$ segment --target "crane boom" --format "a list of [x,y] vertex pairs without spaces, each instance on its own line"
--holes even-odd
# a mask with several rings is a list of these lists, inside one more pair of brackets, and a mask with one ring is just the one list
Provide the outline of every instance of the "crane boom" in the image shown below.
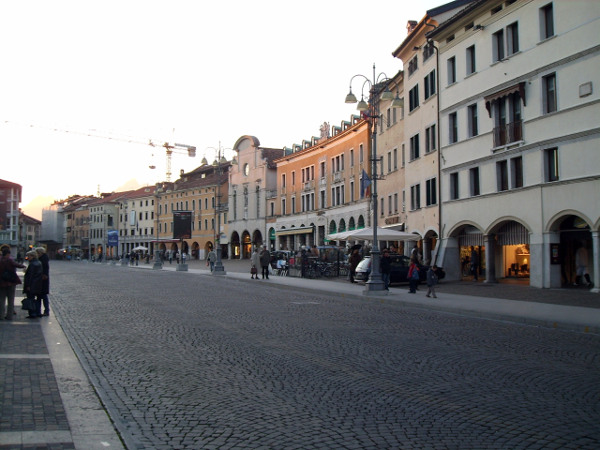
[[[19,123],[7,120],[4,120],[3,123],[7,125],[20,125],[25,127],[43,129],[49,131],[60,132],[77,135],[104,139],[124,142],[132,144],[148,145],[152,147],[160,146],[165,148],[167,160],[166,181],[170,182],[171,174],[171,162],[173,153],[187,153],[189,157],[195,157],[196,153],[196,147],[184,144],[164,142],[163,144],[157,144],[151,139],[146,139],[94,129],[82,130],[78,130],[67,127],[46,126],[37,124],[27,124]],[[152,170],[156,166],[150,166]]]

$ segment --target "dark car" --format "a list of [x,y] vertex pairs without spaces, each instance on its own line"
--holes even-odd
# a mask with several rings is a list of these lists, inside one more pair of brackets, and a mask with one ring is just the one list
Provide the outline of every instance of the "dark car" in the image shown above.
[[[408,283],[408,273],[410,262],[410,258],[407,256],[395,254],[391,254],[390,257],[392,259],[390,277],[390,284],[397,283]],[[371,257],[367,255],[358,265],[356,271],[355,280],[360,281],[367,281],[369,277],[371,269]],[[429,268],[429,266],[418,264],[420,280],[422,282],[426,282],[426,274]],[[445,277],[445,273],[442,268],[438,267],[437,275],[439,280],[443,279]]]

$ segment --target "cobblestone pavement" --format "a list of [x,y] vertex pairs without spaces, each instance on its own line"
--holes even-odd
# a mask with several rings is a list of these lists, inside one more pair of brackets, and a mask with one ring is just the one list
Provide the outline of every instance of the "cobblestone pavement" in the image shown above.
[[600,449],[600,336],[472,318],[394,304],[362,301],[328,294],[286,289],[262,282],[171,271],[134,270],[99,264],[54,264],[52,305],[64,330],[99,393],[128,448],[176,449],[223,448],[305,449],[544,448]]

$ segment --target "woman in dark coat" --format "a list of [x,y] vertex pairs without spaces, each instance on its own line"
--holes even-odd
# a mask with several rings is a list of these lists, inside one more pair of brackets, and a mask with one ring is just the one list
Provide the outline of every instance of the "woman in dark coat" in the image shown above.
[[43,316],[49,316],[49,300],[48,296],[49,292],[49,260],[48,256],[44,247],[37,247],[35,250],[38,256],[38,258],[42,266],[43,273],[42,278],[42,291],[38,298],[40,300],[43,302],[44,310]]
[[358,249],[354,249],[349,259],[350,269],[350,282],[355,283],[354,277],[356,272],[356,269],[361,260],[361,257],[359,253]]
[[26,295],[28,299],[33,301],[35,305],[35,309],[31,310],[27,318],[34,318],[41,317],[41,296],[43,281],[43,270],[42,265],[37,256],[37,252],[33,250],[26,253],[29,264],[26,270],[24,278],[24,286],[23,291]]
[[[2,246],[2,256],[0,260],[0,274],[3,276],[0,279],[0,319],[11,320],[13,319],[14,311],[14,303],[16,288],[16,286],[22,282],[16,272],[16,268],[24,268],[25,266],[12,260],[10,247],[6,246]],[[7,305],[6,314],[5,313],[5,304]]]

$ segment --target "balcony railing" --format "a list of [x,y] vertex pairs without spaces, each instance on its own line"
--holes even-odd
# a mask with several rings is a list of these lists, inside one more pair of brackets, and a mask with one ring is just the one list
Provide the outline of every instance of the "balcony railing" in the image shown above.
[[522,121],[520,120],[511,123],[494,128],[493,132],[494,138],[494,147],[498,147],[506,145],[515,142],[521,141],[523,137],[522,130]]
[[303,189],[304,191],[313,190],[315,186],[315,182],[314,180],[310,180],[308,181],[303,183]]

